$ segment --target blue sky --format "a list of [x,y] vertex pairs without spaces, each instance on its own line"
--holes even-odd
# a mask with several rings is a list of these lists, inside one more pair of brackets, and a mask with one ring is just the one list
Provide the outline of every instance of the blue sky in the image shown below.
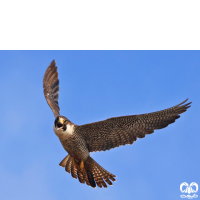
[[[200,184],[200,164],[199,157],[200,147],[199,118],[200,108],[199,104],[200,100],[199,90],[200,86],[200,51],[0,51],[1,69],[1,114],[0,119],[1,123],[0,146],[0,199],[4,200],[17,199],[24,200],[40,199],[44,200],[69,199],[136,199],[140,200],[147,199],[181,199],[180,184],[184,182]],[[67,155],[53,131],[54,116],[44,98],[42,82],[45,70],[54,58],[58,67],[60,83],[59,103],[62,114],[78,125],[103,120],[110,117],[145,113],[157,111],[168,108],[180,103],[187,98],[193,102],[191,107],[173,124],[162,130],[158,130],[142,139],[138,139],[133,145],[129,145],[103,152],[92,153],[91,156],[104,168],[117,176],[117,181],[111,186],[106,189],[92,188],[75,180],[57,164]]]

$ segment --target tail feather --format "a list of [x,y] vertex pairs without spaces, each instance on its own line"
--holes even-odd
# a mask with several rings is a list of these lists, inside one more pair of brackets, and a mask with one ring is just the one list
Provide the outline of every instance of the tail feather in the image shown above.
[[111,181],[116,181],[114,177],[116,177],[116,176],[107,171],[97,163],[96,164],[96,168],[99,172],[99,176],[103,178],[104,178],[104,180],[110,185],[114,185],[112,183],[109,179],[113,180]]
[[100,170],[96,167],[95,166],[95,171],[94,172],[96,175],[95,181],[100,184],[98,185],[101,185],[101,189],[102,187],[102,186],[106,188],[107,188],[107,186],[103,179],[103,177]]
[[96,182],[98,187],[102,188],[103,184],[102,185],[103,180],[101,176],[100,178],[100,176],[96,168],[95,167],[94,174],[94,178]]
[[59,164],[60,166],[65,167],[69,158],[70,158],[70,155],[67,155]]
[[[94,189],[96,186],[96,185],[92,172],[88,169],[86,167],[86,178],[88,179],[89,183],[88,185],[93,187]],[[87,183],[87,182],[86,181],[86,183]]]
[[79,172],[80,170],[80,174],[81,172],[85,181],[88,186],[92,186],[91,185],[86,172],[84,171],[83,173],[80,169]]
[[70,157],[67,162],[65,168],[65,169],[69,174],[71,171],[72,158]]
[[77,170],[77,172],[78,178],[80,183],[85,183],[85,180],[82,173],[80,172],[82,171]]
[[73,178],[77,179],[77,170],[75,166],[74,167],[74,162],[72,162],[71,167],[71,174]]
[[115,178],[116,176],[107,171],[102,167],[95,161],[90,157],[86,158],[88,159],[84,161],[83,168],[80,167],[80,163],[78,163],[69,155],[68,155],[61,161],[60,166],[65,167],[65,170],[69,173],[71,173],[72,177],[79,180],[80,183],[85,183],[89,186],[93,187],[94,189],[96,186],[96,185],[101,188],[103,187],[107,188],[107,184],[112,185],[114,184],[110,180],[115,181]]

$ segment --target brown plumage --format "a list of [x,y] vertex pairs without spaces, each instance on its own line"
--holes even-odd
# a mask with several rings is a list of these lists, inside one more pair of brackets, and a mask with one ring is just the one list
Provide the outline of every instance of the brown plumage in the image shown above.
[[191,103],[184,104],[188,99],[179,104],[173,107],[160,111],[146,114],[126,116],[110,118],[106,120],[92,123],[79,126],[77,126],[76,131],[81,133],[86,141],[88,146],[89,152],[98,151],[102,151],[108,150],[112,148],[118,147],[121,145],[131,144],[139,138],[143,138],[146,134],[150,134],[154,132],[154,130],[164,128],[166,127],[180,117],[179,113],[180,114],[184,112],[189,108]]
[[[76,179],[78,178],[81,183],[87,183],[87,185],[91,186],[90,181],[94,183],[91,184],[95,187],[97,183],[97,186],[102,188],[102,186],[107,188],[105,181],[110,185],[112,185],[112,182],[109,180],[115,181],[115,178],[116,176],[110,173],[103,168],[95,161],[90,157],[89,156],[85,162],[85,168],[87,169],[87,173],[82,173],[81,169],[78,168],[80,167],[76,167],[75,160],[69,155],[67,155],[60,163],[59,165],[66,168],[64,169],[69,173],[71,173],[72,177]],[[88,174],[92,176],[88,178]],[[95,183],[96,181],[96,184]]]
[[150,134],[154,132],[154,130],[164,128],[166,127],[180,117],[180,114],[184,112],[189,108],[191,103],[186,103],[187,99],[181,103],[173,107],[160,111],[146,114],[126,116],[110,118],[106,120],[83,125],[78,126],[71,122],[65,117],[60,115],[60,109],[58,105],[59,82],[57,68],[54,60],[51,62],[45,73],[43,81],[44,93],[46,99],[55,116],[54,130],[64,148],[69,154],[61,161],[59,165],[66,168],[64,169],[69,173],[71,173],[72,177],[76,179],[78,178],[81,183],[85,183],[90,186],[95,187],[107,187],[107,184],[112,185],[111,181],[115,181],[116,176],[108,172],[90,157],[90,152],[108,150],[122,145],[131,144],[139,138],[143,138],[146,134]]
[[52,110],[55,116],[55,118],[60,115],[60,109],[58,105],[58,101],[59,87],[59,82],[57,68],[55,65],[55,61],[54,59],[47,69],[44,76],[43,81],[44,94],[48,104]]

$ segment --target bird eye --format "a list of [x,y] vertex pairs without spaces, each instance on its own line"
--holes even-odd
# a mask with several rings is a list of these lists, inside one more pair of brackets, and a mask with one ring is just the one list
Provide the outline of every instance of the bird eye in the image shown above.
[[57,125],[58,128],[62,127],[64,125],[62,123],[58,122]]

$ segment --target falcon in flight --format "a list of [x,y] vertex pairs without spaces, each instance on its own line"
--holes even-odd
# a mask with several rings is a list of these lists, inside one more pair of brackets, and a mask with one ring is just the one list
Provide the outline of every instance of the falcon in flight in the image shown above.
[[60,163],[59,165],[66,168],[64,169],[69,173],[71,173],[72,177],[76,179],[78,178],[81,183],[85,183],[94,188],[97,186],[102,188],[102,186],[106,188],[107,184],[112,185],[112,181],[115,181],[116,176],[112,174],[99,165],[90,155],[90,152],[99,151],[104,151],[127,144],[132,144],[139,138],[144,138],[146,134],[151,134],[157,129],[161,129],[166,127],[180,117],[180,114],[184,112],[189,108],[191,103],[186,103],[187,99],[181,103],[173,107],[156,112],[145,114],[116,117],[101,121],[82,125],[76,125],[67,118],[60,115],[60,109],[58,103],[59,83],[57,67],[54,59],[46,70],[43,81],[44,94],[48,104],[54,113],[55,119],[53,130],[58,137],[62,145],[68,154]]

